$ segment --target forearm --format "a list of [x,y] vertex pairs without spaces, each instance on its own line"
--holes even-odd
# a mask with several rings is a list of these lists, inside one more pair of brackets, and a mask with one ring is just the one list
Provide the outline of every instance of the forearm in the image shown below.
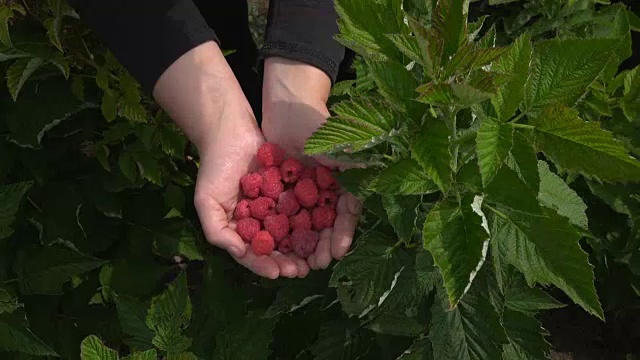
[[270,57],[265,60],[264,73],[263,102],[267,106],[283,100],[324,105],[327,101],[331,90],[331,79],[327,74],[316,66],[301,62],[280,57]]

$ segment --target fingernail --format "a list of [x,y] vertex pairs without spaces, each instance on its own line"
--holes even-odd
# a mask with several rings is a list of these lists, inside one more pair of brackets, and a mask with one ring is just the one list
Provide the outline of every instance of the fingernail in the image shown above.
[[242,255],[241,250],[238,248],[233,246],[229,248],[229,252],[235,257],[241,257]]
[[350,212],[354,215],[359,215],[362,210],[362,203],[356,198],[354,197],[349,200],[351,200],[349,204],[350,210]]

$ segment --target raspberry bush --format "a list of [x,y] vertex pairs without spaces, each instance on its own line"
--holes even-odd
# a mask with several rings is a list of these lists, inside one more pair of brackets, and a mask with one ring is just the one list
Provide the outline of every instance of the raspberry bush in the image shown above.
[[361,197],[365,207],[350,254],[326,270],[314,271],[305,279],[258,279],[205,242],[191,200],[199,158],[183,135],[82,23],[63,0],[0,1],[0,69],[7,77],[0,90],[0,358],[131,359],[546,359],[557,345],[554,318],[591,317],[578,332],[592,335],[590,357],[603,347],[608,360],[639,354],[637,337],[623,326],[640,316],[640,246],[637,220],[640,171],[640,77],[637,35],[640,19],[626,4],[597,0],[462,1],[458,0],[336,0],[340,30],[338,40],[357,54],[351,65],[352,77],[336,83],[330,101],[332,117],[308,140],[304,151],[367,165],[335,174],[324,168],[308,168],[268,144],[256,156],[263,166],[240,182],[245,195],[234,214],[239,234],[256,252],[291,251],[304,256],[316,247],[319,229],[332,226],[338,186]]

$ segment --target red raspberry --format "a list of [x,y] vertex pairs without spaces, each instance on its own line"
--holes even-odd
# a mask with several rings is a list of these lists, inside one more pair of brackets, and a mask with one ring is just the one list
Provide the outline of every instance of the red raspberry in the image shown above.
[[337,204],[338,200],[338,196],[336,192],[331,190],[320,190],[319,193],[318,206],[321,207],[327,206],[333,208],[335,208]]
[[272,213],[275,209],[275,202],[273,199],[266,197],[260,197],[257,199],[252,201],[249,205],[252,217],[259,220],[264,220],[264,218]]
[[279,214],[283,214],[287,216],[291,216],[295,214],[300,210],[300,206],[297,200],[293,190],[289,190],[282,192],[279,196],[278,201],[276,207],[276,209]]
[[254,253],[259,256],[264,255],[270,255],[274,249],[275,245],[274,240],[272,236],[269,232],[265,231],[259,231],[253,236],[251,243],[251,247]]
[[289,158],[283,162],[280,169],[283,181],[286,183],[292,183],[298,180],[300,174],[304,166],[298,159],[294,158]]
[[279,168],[274,166],[270,167],[260,168],[259,172],[263,179],[263,181],[267,180],[271,181],[278,180],[278,181],[282,180],[281,172]]
[[307,167],[302,170],[299,176],[299,180],[306,179],[310,179],[315,181],[315,177],[316,169],[315,167]]
[[316,180],[317,184],[320,189],[325,189],[334,190],[338,188],[338,184],[334,178],[332,172],[328,167],[324,166],[318,166],[316,169]]
[[250,203],[250,199],[243,199],[238,202],[234,211],[234,219],[236,220],[240,220],[251,216],[250,208],[249,207]]
[[336,216],[335,210],[330,207],[324,206],[326,207],[318,207],[314,209],[311,216],[314,229],[320,230],[333,227]]
[[319,235],[317,231],[301,229],[297,229],[292,232],[291,237],[291,241],[294,253],[300,258],[305,259],[310,255],[314,253],[319,239]]
[[288,254],[289,253],[293,250],[292,245],[291,238],[288,236],[278,242],[277,247],[278,251],[279,251],[284,254]]
[[264,227],[276,240],[280,240],[284,238],[289,235],[289,221],[287,216],[282,214],[276,215],[270,215],[264,218]]
[[245,242],[249,243],[255,234],[260,231],[261,225],[259,221],[253,218],[248,217],[240,220],[237,222],[236,231],[239,235]]
[[259,173],[250,173],[243,176],[240,181],[241,187],[244,195],[250,198],[256,198],[260,195],[260,191],[262,184],[262,177]]
[[310,230],[312,226],[311,219],[311,215],[306,209],[302,209],[299,213],[290,217],[289,220],[290,227],[292,230],[301,229]]
[[257,159],[260,165],[266,167],[276,166],[280,166],[284,160],[285,154],[283,150],[276,144],[267,142],[260,147],[257,152]]
[[318,189],[314,181],[310,179],[303,179],[297,183],[294,189],[295,196],[300,204],[305,207],[311,207],[315,205],[318,199]]

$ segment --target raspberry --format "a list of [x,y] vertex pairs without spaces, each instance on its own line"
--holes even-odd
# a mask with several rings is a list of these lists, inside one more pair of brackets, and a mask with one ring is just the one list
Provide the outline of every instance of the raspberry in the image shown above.
[[336,216],[335,210],[330,207],[324,206],[326,207],[318,207],[314,209],[311,216],[314,229],[320,230],[333,227]]
[[287,216],[291,216],[295,214],[299,211],[300,207],[293,190],[288,190],[283,192],[279,195],[277,204],[276,209],[279,214],[283,214]]
[[261,230],[261,225],[259,221],[253,218],[248,217],[240,220],[237,223],[236,231],[242,239],[246,242],[250,242],[254,235]]
[[322,166],[318,166],[316,169],[316,180],[317,184],[320,189],[330,190],[334,190],[338,188],[338,185],[332,174],[332,171],[328,167]]
[[321,207],[327,206],[333,208],[335,208],[337,204],[338,200],[338,196],[336,192],[331,190],[320,190],[319,193],[318,206]]
[[276,215],[270,215],[264,218],[264,226],[267,231],[272,235],[275,240],[280,240],[288,236],[289,232],[289,221],[287,216],[282,214]]
[[300,204],[305,207],[311,207],[315,205],[318,199],[318,189],[314,181],[310,179],[303,179],[297,183],[294,189],[295,196]]
[[279,196],[284,190],[284,186],[282,182],[278,180],[276,181],[264,181],[262,185],[261,190],[263,195],[274,200],[277,200]]
[[298,180],[300,174],[303,168],[303,164],[299,160],[295,158],[291,158],[284,161],[280,169],[283,181],[286,183],[292,183]]
[[301,229],[310,230],[312,226],[311,221],[311,215],[306,209],[302,209],[298,214],[294,215],[289,218],[289,225],[292,230]]
[[260,165],[266,167],[277,166],[281,165],[284,159],[285,154],[283,150],[276,144],[267,142],[260,147],[257,152],[257,159]]
[[270,167],[261,168],[259,172],[263,179],[263,181],[273,181],[278,180],[278,181],[282,180],[281,172],[279,168],[274,166]]
[[253,236],[251,243],[251,247],[254,253],[259,256],[262,255],[269,255],[273,250],[275,245],[274,240],[272,236],[269,232],[265,231],[259,231]]
[[291,238],[288,236],[283,239],[279,241],[277,245],[278,251],[279,251],[284,254],[290,253],[292,250],[292,245]]
[[258,173],[250,173],[243,176],[240,181],[241,187],[244,195],[250,198],[256,198],[260,195],[260,191],[262,184],[262,176]]
[[316,171],[315,167],[307,167],[309,168],[305,168],[300,172],[299,179],[299,180],[306,179],[310,179],[315,181],[315,175]]
[[252,201],[249,205],[252,217],[259,220],[264,220],[264,218],[272,213],[275,209],[275,202],[273,199],[266,197],[260,197],[257,199]]
[[239,201],[234,211],[234,218],[235,220],[239,220],[250,217],[251,215],[250,209],[249,207],[250,203],[250,199],[244,199],[240,201]]
[[311,230],[297,229],[292,232],[291,237],[291,241],[294,253],[300,258],[305,259],[315,251],[319,238],[318,232]]

